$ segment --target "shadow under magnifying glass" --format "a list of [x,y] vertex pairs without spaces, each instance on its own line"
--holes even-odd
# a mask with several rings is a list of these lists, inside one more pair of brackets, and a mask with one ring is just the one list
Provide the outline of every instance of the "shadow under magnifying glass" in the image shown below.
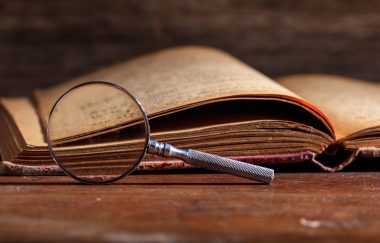
[[0,186],[14,185],[35,186],[93,186],[108,186],[112,187],[125,186],[152,186],[156,185],[158,186],[162,185],[169,186],[184,186],[188,185],[190,186],[194,185],[199,186],[225,186],[258,185],[268,185],[263,183],[226,174],[216,173],[201,169],[189,169],[185,171],[181,170],[146,172],[135,172],[116,182],[110,184],[98,185],[90,185],[75,181],[71,178],[67,176],[5,176],[0,179]]

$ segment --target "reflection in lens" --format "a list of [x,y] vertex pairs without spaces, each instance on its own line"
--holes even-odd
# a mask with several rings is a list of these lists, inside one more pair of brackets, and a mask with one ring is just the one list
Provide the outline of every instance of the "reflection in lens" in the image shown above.
[[145,152],[145,147],[148,140],[149,130],[145,115],[141,107],[133,97],[123,89],[109,83],[99,82],[91,82],[72,89],[59,99],[51,112],[49,120],[47,138],[52,156],[64,171],[80,180],[91,183],[100,182],[109,182],[118,179],[132,170],[141,160]]

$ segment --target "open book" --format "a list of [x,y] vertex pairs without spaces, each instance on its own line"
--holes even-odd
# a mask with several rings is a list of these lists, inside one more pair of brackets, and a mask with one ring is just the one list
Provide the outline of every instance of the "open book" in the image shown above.
[[[175,145],[180,148],[191,148],[256,164],[296,163],[308,160],[326,170],[333,171],[341,169],[358,156],[380,157],[380,85],[363,81],[328,75],[297,75],[280,78],[274,81],[226,53],[217,49],[190,46],[173,48],[150,54],[88,74],[46,89],[34,91],[33,97],[1,98],[0,131],[2,135],[0,142],[1,161],[0,174],[56,174],[61,172],[54,164],[48,152],[44,133],[50,110],[55,101],[66,91],[78,83],[94,80],[110,81],[125,87],[141,101],[147,112],[151,126],[152,138]],[[188,168],[186,164],[180,161],[161,159],[147,155],[139,167],[140,170],[181,168]],[[108,156],[117,148],[117,144],[107,147]]]

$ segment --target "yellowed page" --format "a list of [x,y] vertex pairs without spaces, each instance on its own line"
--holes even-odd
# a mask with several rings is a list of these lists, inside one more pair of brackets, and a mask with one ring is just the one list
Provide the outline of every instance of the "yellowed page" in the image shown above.
[[30,145],[37,146],[46,146],[46,143],[44,141],[44,133],[40,124],[38,115],[36,111],[29,98],[23,97],[17,97],[15,98],[1,98],[0,103],[7,111],[15,123],[15,124],[21,133],[25,143]]
[[335,127],[336,139],[343,139],[352,134],[368,128],[380,125],[380,84],[368,82],[362,80],[352,79],[330,75],[296,75],[292,76],[288,76],[277,79],[280,84],[296,93],[322,110],[329,118]]
[[152,114],[190,104],[210,99],[245,94],[274,94],[296,96],[296,95],[277,84],[265,76],[225,53],[215,49],[203,47],[181,47],[164,50],[123,63],[65,82],[61,85],[50,89],[37,91],[36,96],[41,114],[45,121],[52,105],[60,95],[75,85],[87,81],[100,80],[113,82],[122,86],[128,90],[142,102],[148,114]]
[[[295,94],[243,63],[226,53],[216,49],[204,47],[178,47],[157,52],[123,63],[71,80],[53,88],[37,91],[35,96],[39,105],[38,109],[45,123],[53,103],[66,91],[78,83],[94,80],[102,80],[116,83],[127,89],[141,101],[149,116],[170,112],[198,103],[231,97],[252,97],[256,96],[285,97],[305,106],[309,106]],[[322,116],[313,106],[308,108]]]

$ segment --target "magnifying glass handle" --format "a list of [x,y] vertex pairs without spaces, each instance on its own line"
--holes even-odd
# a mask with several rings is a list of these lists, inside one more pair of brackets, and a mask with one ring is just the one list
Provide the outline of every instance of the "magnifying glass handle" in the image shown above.
[[274,170],[267,168],[222,157],[190,149],[186,150],[179,149],[171,145],[166,143],[162,143],[154,140],[150,140],[148,146],[148,153],[160,155],[164,157],[177,158],[182,160],[189,164],[199,167],[230,174],[254,180],[269,184],[273,180],[274,176]]
[[212,170],[230,174],[254,180],[269,184],[271,183],[274,177],[274,170],[270,169],[259,166],[230,159],[221,157],[214,155],[194,150],[189,149],[188,151],[187,158],[183,160],[194,166],[201,167]]

